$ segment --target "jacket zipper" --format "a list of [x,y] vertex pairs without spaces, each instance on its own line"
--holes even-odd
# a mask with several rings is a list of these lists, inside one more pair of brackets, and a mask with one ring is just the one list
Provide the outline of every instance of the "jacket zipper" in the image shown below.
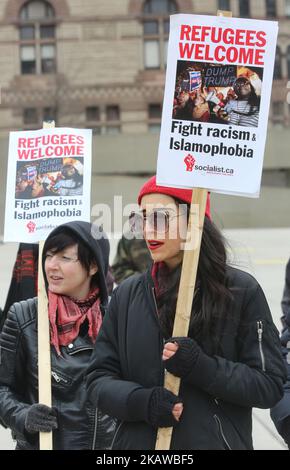
[[113,445],[114,447],[115,441],[116,439],[118,434],[119,434],[120,429],[123,424],[123,421],[121,421],[116,430],[111,444],[110,449],[111,450],[113,450]]
[[97,413],[98,415],[98,411],[96,408],[95,412],[94,429],[93,439],[92,450],[96,449],[95,448],[96,437],[98,424],[98,420]]
[[264,354],[262,341],[263,331],[263,322],[261,321],[257,321],[257,329],[259,346],[259,350],[261,359],[262,367],[263,372],[266,372],[265,363],[265,358]]
[[153,286],[152,289],[152,294],[155,307],[155,311],[158,322],[159,322],[158,317],[158,310],[155,294],[155,290]]
[[57,383],[64,382],[66,385],[68,382],[69,381],[65,379],[57,374],[56,372],[52,371],[51,370],[51,374],[54,379]]
[[78,349],[72,352],[68,352],[69,355],[74,355],[78,353],[78,352],[82,352],[83,351],[88,350],[92,351],[94,349],[91,347],[81,347],[83,348],[78,348]]
[[[246,450],[247,448],[247,444],[244,439],[239,430],[236,426],[232,419],[228,416],[226,416],[227,418],[230,422],[233,427],[238,435],[242,443],[244,444],[245,448]],[[224,414],[225,412],[223,408],[222,403],[220,403],[219,398],[215,397],[214,400],[215,403],[217,407],[219,407]]]
[[224,434],[224,433],[221,422],[218,416],[215,413],[214,418],[215,419],[219,429],[220,433],[225,444],[228,449],[228,450],[232,450]]

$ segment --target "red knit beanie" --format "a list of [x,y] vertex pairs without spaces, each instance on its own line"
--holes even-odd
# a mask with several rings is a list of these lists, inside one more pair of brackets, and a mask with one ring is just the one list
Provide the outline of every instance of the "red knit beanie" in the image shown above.
[[[167,195],[180,200],[187,203],[187,204],[191,204],[192,194],[192,189],[186,189],[178,188],[163,186],[157,186],[156,181],[156,176],[152,176],[141,188],[138,197],[138,204],[140,205],[143,196],[147,194],[155,193],[159,193]],[[207,198],[205,214],[211,220],[210,207],[210,197],[208,192]]]

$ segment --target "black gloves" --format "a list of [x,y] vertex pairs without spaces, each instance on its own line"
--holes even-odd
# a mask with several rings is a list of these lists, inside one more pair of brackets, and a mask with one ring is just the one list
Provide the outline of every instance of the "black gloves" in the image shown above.
[[45,405],[41,404],[32,404],[28,410],[25,420],[25,428],[27,432],[32,434],[39,432],[49,432],[57,428],[57,414],[55,410]]
[[176,403],[180,403],[181,401],[178,397],[168,390],[162,387],[154,387],[150,398],[148,410],[148,422],[154,427],[171,427],[178,423],[177,422],[172,413],[172,409]]
[[170,342],[174,343],[175,341],[178,345],[178,349],[174,355],[171,358],[164,361],[164,365],[167,370],[174,375],[178,377],[183,378],[187,376],[192,370],[197,360],[199,355],[202,351],[200,347],[196,342],[196,341],[188,337],[172,337],[167,340],[166,343]]

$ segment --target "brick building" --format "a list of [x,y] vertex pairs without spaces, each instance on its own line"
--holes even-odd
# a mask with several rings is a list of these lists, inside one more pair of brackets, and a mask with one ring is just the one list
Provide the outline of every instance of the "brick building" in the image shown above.
[[[251,214],[252,204],[238,197],[233,204],[218,196],[224,222],[227,226],[242,225],[263,225],[265,213],[275,191],[280,190],[288,192],[290,184],[290,164],[288,160],[290,117],[290,90],[286,86],[290,78],[290,0],[93,0],[0,0],[0,82],[1,92],[0,115],[0,150],[3,156],[7,151],[7,135],[10,130],[33,129],[41,127],[43,119],[55,118],[57,126],[88,127],[94,130],[94,170],[93,202],[101,198],[111,203],[113,194],[124,194],[128,202],[134,198],[143,176],[155,172],[157,150],[164,86],[167,44],[169,28],[169,14],[177,12],[203,14],[216,14],[217,9],[231,9],[234,16],[264,19],[275,19],[279,21],[279,35],[276,59],[264,177],[264,185],[269,195],[264,209],[263,202],[256,207],[262,212],[261,221]],[[271,225],[281,225],[290,223],[290,219],[285,221],[276,213]],[[5,164],[3,159],[1,177],[5,182]],[[277,197],[285,199],[284,192]]]

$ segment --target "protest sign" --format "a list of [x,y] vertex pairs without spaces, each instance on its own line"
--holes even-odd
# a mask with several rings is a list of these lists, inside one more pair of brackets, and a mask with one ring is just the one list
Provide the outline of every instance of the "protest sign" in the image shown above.
[[166,80],[157,169],[157,182],[161,185],[184,187],[197,187],[227,194],[255,197],[259,195],[266,135],[278,28],[277,22],[223,17],[178,14],[170,17],[170,31]]
[[90,193],[91,171],[91,130],[85,129],[54,128],[34,131],[11,132],[9,142],[8,169],[6,197],[4,240],[30,243],[34,243],[45,239],[56,226],[72,220],[90,220]]

